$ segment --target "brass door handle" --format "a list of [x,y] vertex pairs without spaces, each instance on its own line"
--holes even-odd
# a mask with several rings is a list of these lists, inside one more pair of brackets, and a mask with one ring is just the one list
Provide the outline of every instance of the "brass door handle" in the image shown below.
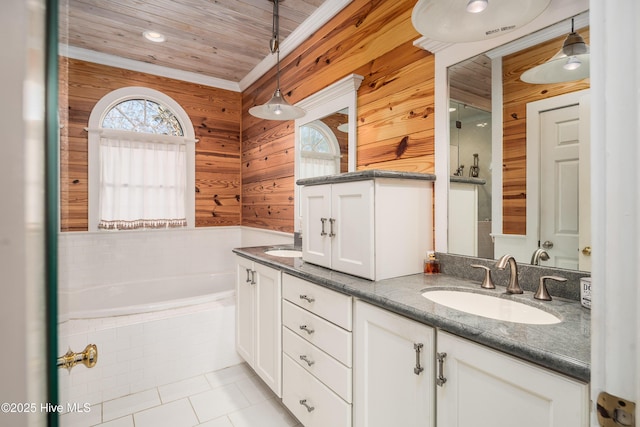
[[589,246],[587,246],[582,249],[582,254],[586,256],[590,256],[591,254],[591,247]]

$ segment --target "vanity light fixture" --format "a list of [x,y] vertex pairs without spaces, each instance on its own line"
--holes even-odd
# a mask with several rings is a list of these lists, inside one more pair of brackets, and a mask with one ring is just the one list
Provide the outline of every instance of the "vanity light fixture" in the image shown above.
[[148,40],[156,43],[160,43],[166,41],[166,37],[161,33],[160,33],[156,31],[148,30],[143,32],[143,36]]
[[535,84],[544,84],[565,82],[579,80],[589,77],[590,60],[589,47],[578,33],[574,31],[574,21],[572,18],[571,23],[571,32],[566,38],[560,51],[546,62],[528,70],[523,73],[520,78],[523,82]]
[[270,41],[270,48],[271,54],[276,54],[276,89],[271,99],[265,104],[253,107],[249,109],[249,113],[253,116],[268,120],[292,120],[300,118],[304,116],[305,112],[302,108],[291,105],[283,98],[280,88],[279,48],[279,2],[284,0],[268,0],[273,2],[273,14],[272,37]]
[[514,30],[530,22],[542,13],[552,0],[419,0],[412,11],[412,23],[416,30],[424,36],[430,39],[443,42],[471,42],[484,40],[495,37]]

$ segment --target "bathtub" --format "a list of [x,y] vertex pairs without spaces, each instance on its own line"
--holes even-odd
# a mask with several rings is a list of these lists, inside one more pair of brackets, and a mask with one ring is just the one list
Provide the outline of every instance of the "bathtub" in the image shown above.
[[243,362],[235,351],[235,273],[218,274],[106,285],[78,291],[60,292],[60,302],[66,302],[66,313],[62,313],[58,327],[59,355],[63,354],[70,348],[74,351],[81,351],[89,342],[98,346],[98,362],[94,368],[89,369],[82,365],[76,366],[70,372],[59,370],[60,402],[78,402],[96,404],[215,371]]
[[65,308],[60,310],[62,318],[71,319],[85,319],[127,315],[159,311],[200,304],[230,297],[234,292],[234,272],[180,277],[174,277],[152,280],[103,285],[60,293],[60,299],[66,302]]

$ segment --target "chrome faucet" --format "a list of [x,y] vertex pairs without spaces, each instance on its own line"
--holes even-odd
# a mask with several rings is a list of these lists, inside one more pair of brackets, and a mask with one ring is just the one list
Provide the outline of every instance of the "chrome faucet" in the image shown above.
[[549,260],[549,254],[544,249],[540,248],[537,248],[532,255],[532,256],[530,264],[533,265],[540,265],[540,260],[545,261]]
[[518,282],[518,277],[517,264],[513,256],[506,254],[500,258],[496,264],[496,267],[500,270],[504,270],[508,264],[510,268],[510,276],[509,283],[506,289],[506,293],[513,294],[522,294],[523,291]]

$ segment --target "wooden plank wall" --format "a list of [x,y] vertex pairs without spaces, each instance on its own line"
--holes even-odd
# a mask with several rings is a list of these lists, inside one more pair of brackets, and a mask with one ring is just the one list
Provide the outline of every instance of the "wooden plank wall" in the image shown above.
[[129,86],[143,86],[161,91],[179,103],[191,118],[198,141],[196,148],[196,226],[239,225],[240,221],[240,118],[241,97],[239,93],[72,59],[61,58],[60,71],[60,116],[63,127],[61,134],[60,184],[61,188],[61,231],[84,231],[88,230],[87,135],[85,131],[92,108],[104,95],[116,89]]
[[[281,87],[286,98],[293,104],[351,73],[363,74],[364,80],[358,92],[358,125],[357,168],[423,172],[434,173],[434,57],[429,53],[413,46],[413,41],[420,37],[411,24],[411,13],[416,0],[381,1],[355,0],[288,56],[281,59]],[[243,92],[242,107],[242,225],[289,232],[294,231],[294,122],[264,121],[248,115],[248,108],[264,103],[271,97],[275,88],[275,70],[272,70]]]
[[[503,215],[503,234],[526,235],[526,199],[527,195],[526,182],[526,103],[589,88],[591,80],[587,79],[578,81],[553,84],[529,84],[521,81],[520,76],[523,72],[546,61],[559,51],[566,35],[553,40],[503,58]],[[589,44],[589,29],[583,29],[578,32],[584,39]]]

